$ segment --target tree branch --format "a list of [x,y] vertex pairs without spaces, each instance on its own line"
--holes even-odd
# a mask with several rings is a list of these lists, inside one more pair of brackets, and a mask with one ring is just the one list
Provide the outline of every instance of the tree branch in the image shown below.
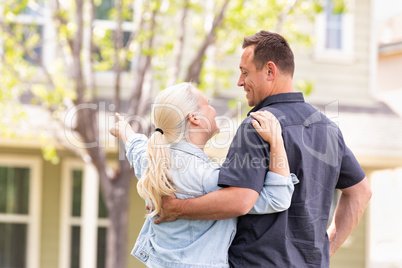
[[89,0],[90,6],[90,12],[89,16],[90,24],[90,32],[88,40],[89,56],[89,75],[88,73],[89,79],[89,86],[92,100],[95,94],[95,81],[93,65],[92,49],[93,45],[93,23],[95,16],[95,5],[94,0]]
[[278,21],[276,26],[275,29],[276,32],[279,33],[281,32],[283,24],[286,18],[290,12],[294,9],[298,2],[297,0],[293,0],[292,3],[282,10],[282,11],[278,16]]
[[120,101],[121,81],[122,65],[120,57],[120,54],[123,47],[123,42],[122,19],[122,1],[120,0],[115,0],[115,7],[117,11],[117,22],[116,20],[117,26],[115,32],[114,30],[115,52],[114,59],[115,85],[115,96],[114,103],[116,106],[116,110],[119,111],[120,109]]
[[38,55],[34,51],[28,50],[26,46],[15,36],[11,30],[4,22],[0,21],[0,25],[3,30],[10,36],[23,51],[25,55],[37,64],[43,71],[46,77],[48,82],[51,86],[51,87],[55,87],[53,79],[50,73]]
[[[135,114],[140,116],[144,115],[139,113],[140,111],[144,111],[143,107],[144,101],[142,98],[143,88],[145,78],[146,74],[149,70],[151,63],[152,56],[148,52],[145,57],[141,54],[140,66],[137,70],[137,75],[132,77],[135,79],[135,82],[132,95],[131,95],[128,109],[127,114],[131,115]],[[156,17],[158,13],[156,9],[152,11],[152,15],[149,32],[152,33],[148,40],[147,47],[148,50],[152,49],[153,45],[154,37],[154,30],[156,26]],[[136,131],[139,129],[133,129]]]
[[229,3],[229,0],[225,0],[224,4],[222,6],[218,15],[214,19],[212,27],[210,31],[206,36],[203,43],[197,53],[190,66],[185,80],[193,82],[199,84],[200,82],[200,75],[203,64],[203,58],[208,47],[215,41],[216,37],[216,29],[221,26],[223,21],[225,12],[227,7]]
[[189,8],[189,0],[185,0],[184,7],[183,7],[180,21],[180,25],[178,35],[178,42],[176,42],[174,56],[174,61],[172,69],[172,73],[167,83],[168,86],[172,85],[177,81],[180,71],[181,67],[181,63],[183,52],[185,37],[186,20]]
[[75,0],[76,6],[76,18],[77,28],[75,37],[72,44],[73,72],[73,78],[75,81],[76,85],[77,97],[76,104],[80,104],[84,102],[84,93],[85,85],[83,79],[83,73],[81,62],[81,53],[83,41],[83,29],[84,25],[83,18],[83,0]]

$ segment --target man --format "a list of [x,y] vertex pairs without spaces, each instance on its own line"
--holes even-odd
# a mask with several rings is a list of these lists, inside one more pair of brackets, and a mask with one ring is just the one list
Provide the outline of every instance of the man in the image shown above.
[[[249,106],[255,106],[250,113],[260,110],[268,110],[278,118],[281,124],[291,172],[296,174],[300,181],[296,186],[289,210],[280,213],[263,215],[248,215],[247,213],[253,206],[263,186],[264,177],[269,165],[273,165],[281,163],[269,163],[269,147],[259,136],[251,124],[251,118],[247,117],[240,126],[231,145],[219,177],[219,184],[224,189],[193,199],[179,200],[172,197],[165,198],[163,205],[163,214],[155,223],[173,220],[177,218],[204,219],[224,219],[239,216],[237,232],[229,252],[230,263],[232,267],[298,267],[329,267],[329,259],[343,243],[356,226],[371,196],[369,183],[355,157],[345,144],[341,133],[337,126],[322,114],[304,101],[302,93],[294,92],[292,80],[294,69],[294,59],[293,54],[286,40],[280,35],[266,31],[262,31],[244,39],[240,68],[241,74],[237,85],[244,88]],[[333,193],[337,187],[342,193],[332,222],[327,232],[327,225]]]

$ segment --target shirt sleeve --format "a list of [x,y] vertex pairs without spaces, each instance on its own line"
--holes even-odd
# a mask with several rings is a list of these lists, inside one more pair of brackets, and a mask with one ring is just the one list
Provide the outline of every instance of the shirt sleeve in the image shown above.
[[214,162],[209,162],[211,163],[206,163],[206,165],[202,178],[203,194],[206,194],[220,189],[222,188],[218,186],[218,180],[221,167],[220,165]]
[[147,145],[148,139],[145,135],[141,134],[135,134],[128,139],[125,144],[126,156],[130,165],[134,168],[135,176],[139,179],[141,178],[143,173],[146,169],[148,165],[147,152]]
[[260,193],[263,187],[266,173],[268,172],[269,166],[269,144],[262,139],[251,124],[251,119],[249,116],[240,126],[230,146],[228,154],[226,159],[222,166],[219,176],[218,185],[222,187],[234,186],[252,189]]
[[341,165],[338,182],[336,186],[337,189],[342,189],[350,187],[358,183],[366,177],[365,173],[352,152],[345,144],[345,147],[341,161]]
[[266,176],[263,188],[254,206],[250,211],[249,214],[267,214],[279,212],[283,211],[289,208],[294,190],[294,184],[300,183],[295,174],[290,174],[290,177],[285,177],[276,173],[269,171]]

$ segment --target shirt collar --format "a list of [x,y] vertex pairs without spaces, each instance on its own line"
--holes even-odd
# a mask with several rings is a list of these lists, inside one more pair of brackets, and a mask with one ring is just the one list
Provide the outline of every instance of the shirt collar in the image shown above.
[[264,107],[271,105],[275,103],[287,103],[300,102],[304,102],[304,100],[303,93],[299,92],[290,92],[288,93],[282,93],[270,96],[269,96],[262,101],[258,104],[252,109],[251,109],[247,115],[249,116],[250,113],[257,111]]
[[205,154],[206,153],[196,146],[190,143],[186,142],[183,141],[183,142],[176,143],[171,145],[170,148],[172,150],[176,150],[184,152],[202,159],[208,162],[213,161]]

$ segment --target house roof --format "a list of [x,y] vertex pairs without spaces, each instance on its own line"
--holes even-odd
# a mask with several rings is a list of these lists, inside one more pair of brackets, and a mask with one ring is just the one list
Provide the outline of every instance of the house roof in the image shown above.
[[[356,155],[359,158],[366,160],[366,165],[379,166],[387,165],[392,166],[401,166],[402,152],[402,118],[396,113],[385,103],[378,102],[376,107],[365,108],[353,107],[339,107],[339,118],[333,118],[333,121],[337,122],[343,133],[346,142]],[[378,162],[373,162],[369,159],[377,159]],[[395,163],[391,159],[398,159]],[[384,163],[380,163],[383,159]]]
[[391,17],[378,22],[377,29],[379,40],[378,39],[379,45],[379,55],[385,55],[397,53],[402,53],[402,12]]
[[383,44],[380,44],[379,47],[378,51],[379,55],[383,56],[388,55],[399,53],[402,53],[402,38],[401,40]]

